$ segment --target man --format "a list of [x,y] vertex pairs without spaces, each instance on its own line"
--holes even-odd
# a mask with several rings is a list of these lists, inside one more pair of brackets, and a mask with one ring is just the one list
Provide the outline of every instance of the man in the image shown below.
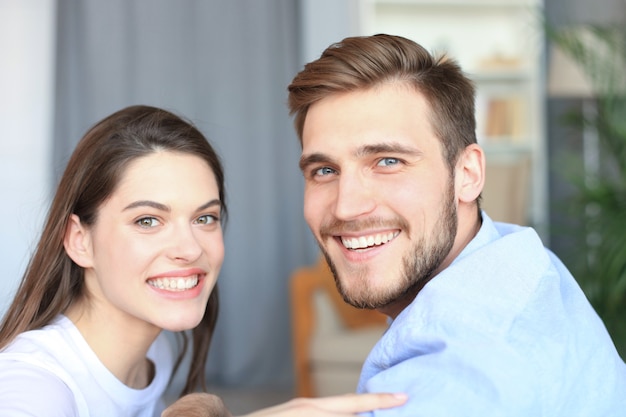
[[300,164],[305,180],[304,215],[334,274],[338,289],[348,304],[381,311],[390,317],[391,325],[365,361],[358,387],[359,393],[400,392],[408,394],[408,402],[398,407],[372,411],[369,415],[382,417],[491,416],[559,416],[626,416],[626,365],[619,357],[605,327],[564,265],[543,244],[533,229],[493,222],[480,207],[480,196],[485,180],[485,156],[475,137],[474,87],[453,60],[433,57],[417,43],[392,35],[347,38],[329,47],[319,59],[306,65],[289,86],[289,105],[302,146]]
[[347,302],[358,307],[376,309],[391,317],[391,326],[370,354],[363,367],[358,392],[406,392],[410,397],[404,406],[372,413],[377,416],[626,416],[626,369],[602,323],[563,264],[543,246],[534,229],[493,222],[480,208],[480,196],[485,180],[485,156],[475,139],[474,87],[453,60],[433,57],[422,47],[407,39],[386,35],[348,38],[328,48],[319,59],[306,65],[289,86],[289,105],[302,146],[300,164],[305,180],[304,215],[334,274],[337,287]]

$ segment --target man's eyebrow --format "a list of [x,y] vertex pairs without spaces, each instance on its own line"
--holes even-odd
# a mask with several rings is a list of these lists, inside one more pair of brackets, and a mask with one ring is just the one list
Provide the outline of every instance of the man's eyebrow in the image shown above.
[[[421,155],[422,153],[418,148],[411,147],[395,142],[385,143],[366,145],[358,148],[353,154],[357,157],[388,153],[411,155]],[[319,163],[333,163],[333,159],[322,153],[314,153],[309,155],[304,155],[300,158],[299,165],[301,170],[304,171],[308,165]]]
[[[154,208],[158,210],[167,212],[171,211],[170,207],[164,204],[149,200],[140,200],[132,203],[125,207],[123,210],[127,210],[139,207],[149,207]],[[196,211],[201,211],[213,206],[221,206],[221,203],[219,199],[214,199],[205,203],[198,207]]]
[[299,166],[302,172],[307,168],[306,167],[312,164],[323,163],[332,163],[333,160],[327,156],[321,153],[312,153],[314,154],[300,156]]
[[384,143],[368,145],[365,145],[357,149],[355,156],[359,157],[364,156],[383,153],[394,153],[412,155],[419,155],[423,153],[419,149],[394,142],[389,143]]

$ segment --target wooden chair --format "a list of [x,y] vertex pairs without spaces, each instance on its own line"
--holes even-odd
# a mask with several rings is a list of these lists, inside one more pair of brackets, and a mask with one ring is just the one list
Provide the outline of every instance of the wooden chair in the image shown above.
[[[345,303],[337,291],[332,274],[324,258],[320,256],[319,260],[315,265],[301,268],[294,271],[290,280],[294,364],[296,381],[296,395],[302,397],[326,396],[354,391],[362,362],[371,348],[386,329],[387,323],[385,316],[375,311],[357,309]],[[354,381],[354,386],[347,386],[346,381]],[[332,372],[323,372],[324,366]]]

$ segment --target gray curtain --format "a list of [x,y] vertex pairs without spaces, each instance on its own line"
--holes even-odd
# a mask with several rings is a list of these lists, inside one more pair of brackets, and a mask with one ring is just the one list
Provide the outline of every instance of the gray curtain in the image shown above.
[[57,78],[53,172],[57,179],[76,142],[90,125],[112,112],[131,104],[147,104],[163,107],[188,117],[203,131],[221,154],[225,167],[230,218],[226,230],[226,259],[219,281],[221,301],[220,319],[209,357],[209,384],[217,386],[265,386],[288,387],[292,380],[288,278],[293,268],[316,261],[317,249],[302,218],[302,179],[297,165],[300,149],[286,109],[286,87],[298,68],[297,3],[292,0],[84,0],[80,1],[58,0]]

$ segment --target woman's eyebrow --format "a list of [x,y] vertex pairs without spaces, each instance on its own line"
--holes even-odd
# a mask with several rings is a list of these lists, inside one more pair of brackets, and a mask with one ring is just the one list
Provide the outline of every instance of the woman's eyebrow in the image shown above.
[[139,207],[150,207],[163,211],[170,211],[170,208],[166,205],[154,201],[148,200],[140,200],[132,203],[127,206],[123,209],[123,211]]
[[[149,207],[154,208],[158,210],[167,212],[171,211],[170,207],[164,204],[149,200],[140,200],[132,203],[125,207],[123,211],[139,207]],[[213,199],[201,205],[197,209],[197,211],[201,211],[213,206],[221,206],[221,201],[218,199]]]
[[197,211],[202,211],[208,208],[215,206],[220,206],[221,208],[221,201],[218,199],[213,199],[202,205],[198,207]]

